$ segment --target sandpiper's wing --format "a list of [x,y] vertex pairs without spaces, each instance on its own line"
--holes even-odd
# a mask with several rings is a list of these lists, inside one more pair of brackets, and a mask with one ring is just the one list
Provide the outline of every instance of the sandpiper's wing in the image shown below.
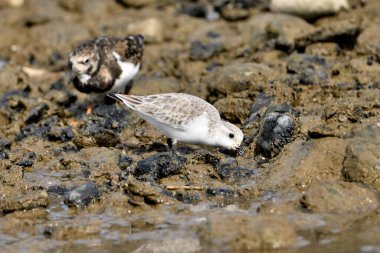
[[141,62],[143,54],[144,46],[144,37],[141,35],[130,35],[120,40],[115,44],[114,48],[114,52],[117,53],[122,61],[127,61],[131,62],[136,65],[137,64]]
[[178,129],[184,129],[191,120],[206,113],[210,120],[219,121],[220,117],[219,113],[215,107],[200,98],[188,94],[180,93],[168,93],[164,94],[141,96],[116,94],[114,95],[130,108],[141,114]]

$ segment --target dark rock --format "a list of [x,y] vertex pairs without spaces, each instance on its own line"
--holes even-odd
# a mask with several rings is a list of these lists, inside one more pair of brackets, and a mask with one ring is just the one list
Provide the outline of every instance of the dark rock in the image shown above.
[[205,18],[207,15],[207,6],[201,3],[189,3],[191,4],[183,5],[179,11],[180,14],[186,14],[193,17],[201,18]]
[[132,158],[122,154],[120,154],[119,159],[119,160],[118,164],[121,170],[125,170],[132,164],[133,160]]
[[368,189],[353,183],[334,181],[328,181],[320,182],[320,181],[311,185],[301,200],[302,205],[307,209],[313,212],[319,213],[324,212],[338,214],[358,213],[372,211],[376,210],[379,204],[375,193]]
[[232,189],[226,188],[208,188],[206,191],[207,194],[211,196],[215,196],[219,195],[226,196],[231,196],[235,194],[235,193]]
[[4,138],[0,138],[0,148],[6,149],[10,149],[10,148],[12,144],[12,143],[11,141]]
[[324,58],[310,55],[302,54],[294,54],[288,59],[287,69],[288,73],[292,76],[293,83],[298,84],[298,83],[308,85],[320,84],[327,80],[329,76],[328,71],[328,65]]
[[50,130],[49,134],[48,135],[49,140],[55,141],[58,140],[64,142],[66,142],[71,140],[74,138],[74,134],[72,130],[71,126],[67,126],[63,127],[53,126]]
[[297,121],[296,117],[300,114],[290,106],[286,104],[279,104],[281,105],[276,105],[269,108],[260,124],[260,129],[258,137],[256,144],[256,154],[260,154],[267,158],[271,158],[277,155],[281,150],[283,146],[292,141],[296,132],[297,125]]
[[120,143],[120,138],[119,134],[124,128],[127,124],[127,118],[129,114],[127,112],[123,107],[118,108],[114,103],[113,105],[102,105],[96,108],[90,116],[85,119],[84,124],[81,125],[78,130],[78,135],[75,135],[74,142],[79,148],[94,146],[112,147]]
[[380,189],[380,129],[377,123],[372,123],[356,131],[352,140],[347,149],[347,153],[346,154],[342,172],[348,180],[365,184],[370,185],[379,191]]
[[44,103],[36,106],[30,110],[25,119],[25,123],[28,124],[35,123],[41,120],[43,117],[44,112],[48,110],[49,109],[48,105]]
[[88,183],[82,185],[74,188],[65,194],[65,202],[69,205],[82,206],[86,206],[100,197],[100,192],[96,184],[92,182],[88,182]]
[[29,167],[33,166],[33,161],[34,161],[36,157],[36,153],[32,152],[30,152],[25,156],[27,157],[22,158],[15,163],[17,165],[24,167]]
[[135,177],[141,177],[147,175],[156,180],[180,173],[187,159],[185,157],[177,155],[172,152],[167,152],[163,153],[158,153],[151,156],[138,162],[134,172]]
[[20,141],[25,138],[31,136],[35,136],[41,138],[47,138],[49,134],[52,127],[58,124],[59,120],[59,118],[55,115],[54,115],[36,124],[32,124],[28,125],[21,129],[19,133],[17,133],[15,139],[16,141]]
[[55,148],[53,152],[54,154],[54,156],[59,156],[62,152],[69,153],[74,153],[78,152],[78,150],[77,146],[73,143],[68,143],[64,145],[59,147]]
[[191,44],[189,58],[192,60],[206,60],[214,56],[215,56],[224,50],[224,46],[222,44],[218,43],[212,43],[204,44],[200,41],[193,41]]
[[249,127],[247,126],[251,124],[250,123],[261,117],[265,114],[265,111],[272,101],[274,97],[268,96],[264,93],[259,93],[259,94],[256,98],[250,110],[248,119],[244,122],[243,127]]
[[0,160],[9,159],[9,156],[7,152],[1,148],[0,151]]
[[49,193],[53,193],[61,196],[66,196],[64,195],[68,194],[69,190],[63,186],[57,185],[52,185],[47,188],[47,192]]
[[238,166],[236,158],[228,157],[225,162],[222,163],[217,166],[217,172],[222,179],[228,181],[234,181],[243,179],[247,179],[254,174],[254,170],[247,168],[245,168]]

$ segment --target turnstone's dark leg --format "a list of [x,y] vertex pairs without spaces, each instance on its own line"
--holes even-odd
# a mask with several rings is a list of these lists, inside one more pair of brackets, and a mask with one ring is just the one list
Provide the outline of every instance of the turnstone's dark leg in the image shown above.
[[124,94],[129,94],[129,92],[133,86],[134,82],[133,79],[131,80],[125,85],[124,89],[123,93],[124,91]]

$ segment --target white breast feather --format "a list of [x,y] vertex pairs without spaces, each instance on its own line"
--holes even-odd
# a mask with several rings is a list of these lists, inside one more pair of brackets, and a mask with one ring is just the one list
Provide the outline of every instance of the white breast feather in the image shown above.
[[124,62],[120,60],[120,55],[115,52],[113,52],[113,54],[122,70],[122,71],[121,75],[117,78],[113,87],[111,91],[109,92],[115,92],[120,91],[124,92],[124,88],[126,84],[128,84],[138,72],[140,67],[140,63],[136,65],[132,63],[128,62]]
[[81,83],[86,84],[91,78],[91,76],[87,74],[82,74],[78,76],[78,80],[79,79]]

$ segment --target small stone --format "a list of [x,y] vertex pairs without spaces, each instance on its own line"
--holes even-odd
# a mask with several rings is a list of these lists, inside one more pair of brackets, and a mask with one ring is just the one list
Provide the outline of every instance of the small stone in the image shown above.
[[47,104],[40,104],[31,109],[29,113],[27,115],[24,121],[27,124],[35,123],[41,120],[45,111],[47,111],[49,108]]
[[271,80],[275,78],[274,73],[270,68],[262,64],[250,63],[233,63],[210,73],[206,80],[208,84],[208,91],[212,94],[219,94],[225,96],[234,92],[238,92],[246,90],[255,90],[259,87],[261,83],[267,83]]
[[276,105],[269,108],[268,109],[265,116],[260,123],[260,129],[256,144],[256,154],[260,154],[268,158],[271,158],[277,155],[281,151],[282,147],[292,141],[296,132],[297,124],[297,119],[298,113],[290,106],[286,104],[279,104],[281,105]]
[[146,42],[149,43],[159,43],[163,41],[164,37],[164,28],[162,23],[159,19],[155,18],[149,18],[144,20],[135,22],[128,25],[127,29],[130,34],[142,34],[144,37]]
[[328,64],[324,58],[310,55],[302,54],[294,54],[288,59],[287,70],[291,76],[293,83],[298,84],[312,85],[321,84],[325,82],[329,78],[328,69]]
[[365,184],[370,185],[379,191],[380,189],[380,130],[379,123],[372,123],[356,131],[352,140],[348,147],[343,166],[343,173],[348,180]]
[[204,44],[200,41],[196,40],[198,41],[193,41],[191,44],[189,58],[192,60],[205,60],[209,59],[218,54],[224,50],[224,46],[222,44],[218,43],[212,43]]
[[11,141],[4,138],[0,138],[0,148],[6,149],[10,149],[10,148],[12,144],[12,143]]
[[155,180],[171,176],[180,173],[187,159],[185,157],[177,155],[172,152],[166,152],[162,153],[158,153],[151,156],[142,160],[137,162],[137,165],[133,174],[137,177],[141,177],[147,175],[151,176]]
[[53,193],[61,196],[65,196],[69,191],[68,189],[63,186],[57,185],[52,185],[47,188],[47,192],[49,193]]
[[66,192],[65,198],[65,202],[69,205],[82,206],[86,206],[88,205],[100,197],[100,192],[96,184],[92,182],[88,182],[88,183],[82,185],[74,188],[67,193]]
[[61,142],[66,142],[71,140],[74,138],[74,134],[71,127],[69,126],[62,127],[54,126],[50,129],[49,135],[48,133],[49,140],[55,141],[56,140],[63,141]]
[[3,150],[0,149],[0,160],[9,159],[9,156],[7,152]]
[[238,166],[237,161],[235,158],[227,158],[224,162],[220,163],[217,167],[217,172],[218,174],[223,180],[228,181],[234,181],[244,179],[248,179],[254,174],[254,170],[247,168],[245,168]]

